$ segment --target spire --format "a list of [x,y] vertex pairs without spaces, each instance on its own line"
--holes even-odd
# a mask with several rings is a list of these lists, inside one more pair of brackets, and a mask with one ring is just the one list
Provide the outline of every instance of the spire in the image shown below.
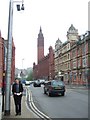
[[40,30],[38,36],[38,38],[43,38],[43,35],[41,26],[40,25]]
[[40,33],[42,33],[42,30],[40,25]]
[[58,41],[57,39],[56,44],[62,44],[61,40],[58,38]]
[[38,51],[37,49],[38,55],[38,64],[39,62],[43,57],[44,59],[44,39],[41,27],[40,25],[40,29],[37,40],[37,47]]
[[69,29],[69,31],[72,30],[76,30],[74,26],[73,25],[72,23]]

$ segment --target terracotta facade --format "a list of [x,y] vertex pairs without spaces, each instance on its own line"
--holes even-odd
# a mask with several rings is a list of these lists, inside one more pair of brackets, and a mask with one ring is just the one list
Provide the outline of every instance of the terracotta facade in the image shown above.
[[89,76],[90,72],[90,33],[88,30],[85,34],[81,35],[78,35],[78,32],[72,24],[68,30],[67,35],[67,41],[63,43],[58,39],[56,42],[55,47],[55,55],[54,59],[55,63],[55,76],[58,77],[58,73],[60,72],[64,79],[65,83],[72,84],[83,85],[87,85],[90,79],[90,74]]

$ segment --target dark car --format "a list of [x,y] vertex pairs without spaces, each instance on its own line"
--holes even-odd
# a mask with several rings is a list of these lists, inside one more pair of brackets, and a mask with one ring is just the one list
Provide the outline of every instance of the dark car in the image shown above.
[[63,81],[57,80],[53,80],[45,82],[44,87],[44,94],[48,94],[48,96],[56,95],[60,95],[64,96],[65,94],[65,85]]
[[40,80],[35,80],[33,84],[34,87],[41,87],[41,85]]

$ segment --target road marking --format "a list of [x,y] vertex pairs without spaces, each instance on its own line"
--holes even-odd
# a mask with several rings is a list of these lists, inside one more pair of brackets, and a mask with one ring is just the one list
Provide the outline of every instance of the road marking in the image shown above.
[[35,105],[33,101],[32,95],[32,91],[31,93],[30,89],[27,89],[28,95],[27,97],[29,97],[28,100],[30,106],[33,112],[41,118],[45,119],[46,120],[51,120],[51,118],[46,115],[39,110]]

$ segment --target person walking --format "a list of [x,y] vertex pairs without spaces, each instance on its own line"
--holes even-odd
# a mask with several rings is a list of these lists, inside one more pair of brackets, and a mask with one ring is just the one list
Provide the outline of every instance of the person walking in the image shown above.
[[15,82],[12,86],[12,92],[14,100],[15,106],[16,116],[19,115],[21,115],[21,101],[23,93],[23,86],[21,82],[20,82],[18,78],[17,79],[16,77]]

